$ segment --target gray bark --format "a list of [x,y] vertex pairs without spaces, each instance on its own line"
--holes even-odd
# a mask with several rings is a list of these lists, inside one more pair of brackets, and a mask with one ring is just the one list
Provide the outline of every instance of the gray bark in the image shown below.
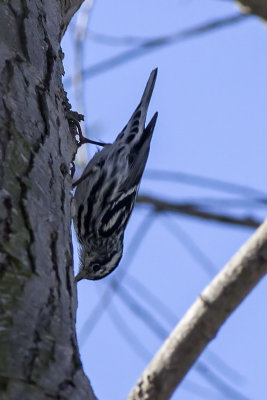
[[[70,197],[71,181],[68,169],[76,150],[76,144],[68,126],[65,109],[66,100],[62,85],[62,55],[59,42],[72,16],[81,4],[82,0],[46,2],[39,0],[11,0],[0,3],[0,76],[1,94],[0,115],[1,143],[0,230],[0,400],[79,399],[96,399],[82,369],[78,351],[75,331],[76,293],[73,278],[73,267],[70,225]],[[251,6],[251,12],[266,18],[266,2],[262,0],[243,0],[242,3]]]
[[69,166],[76,150],[76,143],[69,129],[65,111],[65,93],[62,86],[62,54],[59,42],[72,14],[81,2],[49,2],[24,0],[20,2],[13,0],[0,3],[0,67],[1,103],[0,108],[1,152],[0,287],[0,361],[0,399],[14,400],[43,399],[95,399],[90,384],[83,372],[78,352],[75,329],[76,299],[76,290],[73,279],[73,264],[70,223],[71,180],[69,174]]

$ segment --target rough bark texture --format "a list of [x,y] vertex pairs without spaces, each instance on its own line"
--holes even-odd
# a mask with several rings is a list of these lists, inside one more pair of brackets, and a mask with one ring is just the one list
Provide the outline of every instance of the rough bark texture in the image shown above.
[[167,400],[192,366],[205,347],[216,335],[221,326],[246,296],[267,272],[267,219],[256,232],[201,294],[169,336],[142,375],[130,394],[127,400]]
[[62,34],[64,33],[71,19],[74,14],[79,8],[83,2],[85,0],[61,0],[62,10],[62,26],[61,24],[62,30]]
[[[70,231],[70,195],[71,181],[68,173],[71,160],[76,149],[75,142],[69,131],[64,108],[65,96],[61,81],[63,69],[59,42],[72,16],[81,4],[82,0],[45,2],[41,0],[10,0],[0,2],[0,76],[1,94],[0,115],[1,143],[0,196],[1,208],[0,231],[0,400],[33,400],[50,399],[69,400],[96,399],[82,369],[78,352],[75,332],[76,290],[73,281],[71,236]],[[266,0],[243,0],[243,4],[250,6],[252,12],[266,19]]]
[[[71,14],[64,20],[64,11],[70,3],[19,0],[0,2],[0,72],[1,98],[0,110],[1,144],[1,166],[0,285],[0,400],[57,399],[95,399],[88,381],[83,372],[78,354],[75,330],[76,298],[76,289],[74,285],[70,223],[70,198],[71,180],[69,174],[69,166],[76,149],[76,144],[69,130],[64,107],[65,96],[62,86],[62,55],[59,42]],[[75,11],[77,5],[70,10]]]

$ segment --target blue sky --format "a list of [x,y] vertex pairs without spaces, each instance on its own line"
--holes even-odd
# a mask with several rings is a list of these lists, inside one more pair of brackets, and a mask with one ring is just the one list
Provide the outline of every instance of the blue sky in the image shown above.
[[[111,142],[122,129],[137,105],[151,70],[158,66],[158,77],[149,110],[148,119],[158,110],[159,116],[152,142],[147,170],[177,171],[249,186],[267,194],[266,171],[266,114],[267,92],[266,72],[267,68],[266,30],[262,21],[254,16],[245,21],[166,46],[85,80],[83,87],[84,108],[87,133],[92,138]],[[252,233],[252,229],[199,220],[180,215],[157,215],[144,235],[144,218],[148,222],[149,207],[137,205],[126,230],[124,258],[115,273],[101,281],[81,281],[78,286],[77,332],[81,345],[81,355],[85,371],[90,378],[97,397],[102,400],[123,400],[167,334],[211,279],[215,271],[219,271]],[[266,397],[267,343],[267,322],[266,318],[267,282],[266,277],[261,282],[226,322],[200,359],[201,363],[192,369],[173,396],[182,400],[242,398],[260,400]],[[152,38],[173,33],[237,13],[239,9],[230,1],[215,0],[167,1],[104,2],[99,0],[95,2],[89,21],[89,28],[84,42],[83,65],[85,69],[131,48],[131,46],[103,44],[90,38],[90,31],[117,37],[130,37]],[[144,175],[140,192],[179,202],[195,199],[223,200],[236,199],[238,195],[176,182],[149,179]],[[127,307],[118,294],[113,297],[100,313],[92,314],[113,278],[127,270],[122,286],[159,321],[156,329],[151,322],[145,323]],[[75,17],[62,43],[65,56],[65,80],[74,72],[74,46],[73,33],[76,21]],[[226,208],[225,212],[241,216],[253,216],[263,219],[267,211],[262,206],[249,203],[244,208]],[[150,304],[134,287],[135,279],[141,283],[169,309],[160,313],[160,305]],[[74,109],[80,112],[73,87],[68,87],[68,94]],[[84,323],[92,315],[100,316],[98,323],[93,323],[85,330]],[[137,231],[138,246],[133,259],[130,250]],[[131,344],[121,335],[125,329],[130,330]],[[223,382],[242,393],[245,397],[234,395]],[[77,244],[74,236],[75,262],[78,269]],[[96,151],[95,146],[88,146],[88,158]],[[137,344],[133,340],[139,340],[144,348]]]

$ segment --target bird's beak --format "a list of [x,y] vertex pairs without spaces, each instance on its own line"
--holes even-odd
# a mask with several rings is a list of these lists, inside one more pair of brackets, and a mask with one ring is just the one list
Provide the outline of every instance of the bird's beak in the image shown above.
[[81,280],[85,278],[86,272],[85,270],[81,270],[75,277],[74,280],[76,283]]

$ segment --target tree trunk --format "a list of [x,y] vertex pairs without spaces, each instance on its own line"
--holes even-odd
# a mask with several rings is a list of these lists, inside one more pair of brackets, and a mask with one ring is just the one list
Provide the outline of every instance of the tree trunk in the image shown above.
[[[0,108],[1,176],[0,199],[1,203],[0,234],[0,316],[0,400],[52,399],[71,400],[95,399],[90,385],[83,372],[78,352],[75,330],[76,290],[73,279],[73,267],[70,225],[71,180],[69,174],[69,166],[77,148],[66,119],[66,99],[62,84],[62,55],[59,43],[69,21],[83,0],[45,2],[38,0],[8,1],[0,2],[0,67],[1,103]],[[252,12],[266,19],[266,0],[241,0],[242,4],[250,7]]]
[[62,54],[59,43],[67,24],[80,2],[49,2],[24,0],[20,2],[13,0],[0,3],[0,43],[1,103],[0,108],[1,146],[1,224],[0,297],[1,301],[0,372],[0,399],[35,399],[96,399],[83,372],[78,352],[75,329],[76,299],[76,289],[73,279],[73,263],[70,224],[71,181],[68,168],[76,150],[76,144],[68,126],[65,109],[66,100],[62,85]]

